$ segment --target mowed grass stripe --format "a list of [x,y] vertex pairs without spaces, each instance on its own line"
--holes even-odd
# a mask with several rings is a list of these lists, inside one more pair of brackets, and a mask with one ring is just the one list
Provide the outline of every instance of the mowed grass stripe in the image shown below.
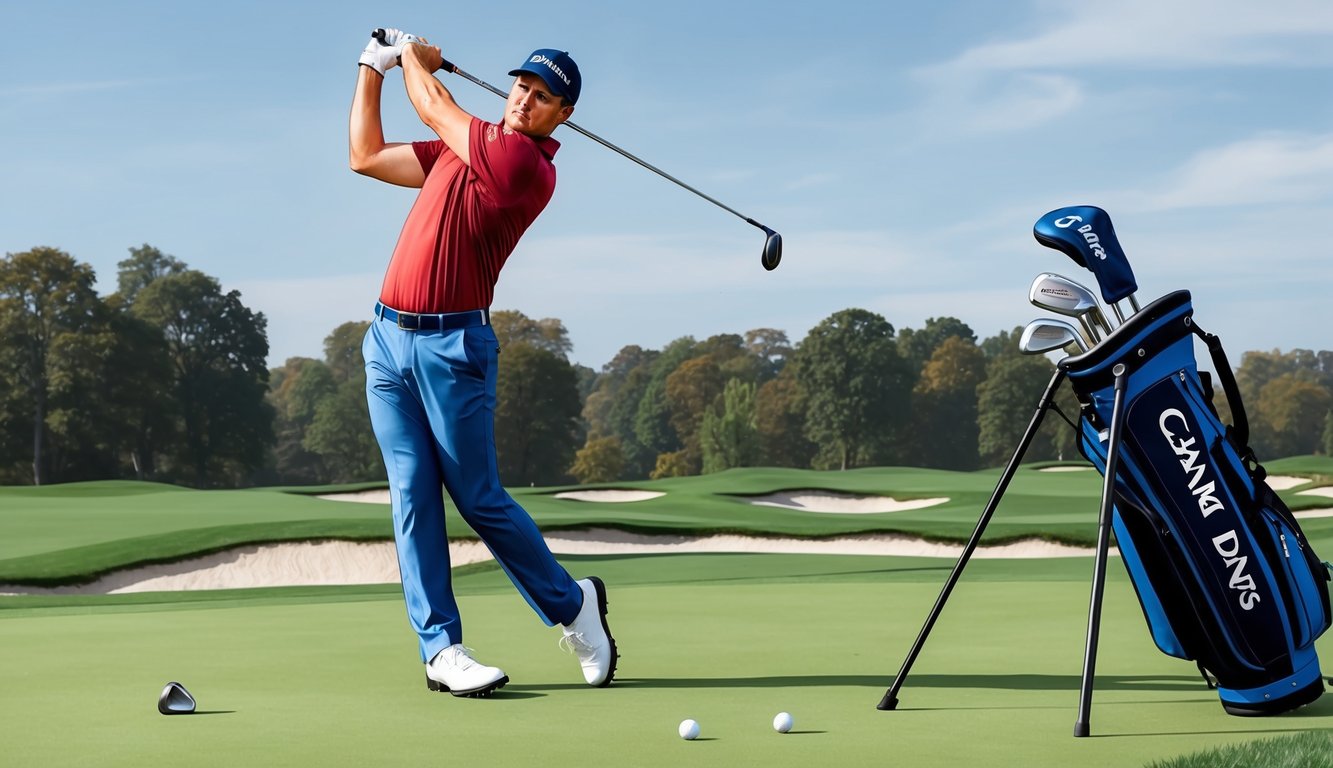
[[[399,596],[382,591],[351,602],[265,591],[224,605],[183,604],[171,611],[95,607],[75,616],[52,607],[0,622],[8,669],[3,715],[7,757],[17,764],[390,765],[439,760],[488,765],[864,765],[885,763],[919,766],[1141,765],[1152,759],[1289,731],[1333,727],[1333,709],[1325,699],[1292,717],[1242,720],[1226,716],[1188,663],[1166,658],[1152,646],[1130,587],[1117,573],[1108,587],[1091,739],[1072,739],[1087,606],[1086,557],[1030,581],[1002,561],[977,562],[966,572],[893,713],[874,710],[936,596],[944,574],[912,560],[821,556],[696,555],[570,559],[575,572],[603,574],[611,588],[611,618],[623,651],[618,684],[607,690],[590,690],[580,682],[576,663],[556,648],[557,631],[543,627],[499,573],[479,572],[459,579],[468,642],[483,660],[503,665],[514,681],[493,701],[465,701],[427,693]],[[155,713],[156,695],[169,679],[185,683],[205,714],[171,718]],[[702,722],[703,740],[683,743],[674,731],[686,716]],[[782,709],[796,716],[795,733],[776,735],[768,723]]]

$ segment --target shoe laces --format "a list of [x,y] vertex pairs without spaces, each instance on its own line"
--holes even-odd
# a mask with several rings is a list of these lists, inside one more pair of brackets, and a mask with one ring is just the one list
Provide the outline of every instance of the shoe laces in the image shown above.
[[472,657],[473,649],[460,645],[457,649],[443,659],[447,665],[454,667],[460,670],[465,670],[479,663]]
[[591,655],[596,651],[595,646],[587,641],[582,632],[572,632],[562,636],[558,642],[559,647],[564,651],[575,653],[581,657]]

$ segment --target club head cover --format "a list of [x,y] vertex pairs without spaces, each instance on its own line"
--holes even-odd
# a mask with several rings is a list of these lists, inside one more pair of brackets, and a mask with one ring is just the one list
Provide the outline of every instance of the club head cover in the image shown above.
[[1096,278],[1104,301],[1111,305],[1137,292],[1136,280],[1117,238],[1109,215],[1101,208],[1094,206],[1069,206],[1054,210],[1042,216],[1034,225],[1033,232],[1035,238],[1040,244],[1063,252],[1076,263],[1092,272]]

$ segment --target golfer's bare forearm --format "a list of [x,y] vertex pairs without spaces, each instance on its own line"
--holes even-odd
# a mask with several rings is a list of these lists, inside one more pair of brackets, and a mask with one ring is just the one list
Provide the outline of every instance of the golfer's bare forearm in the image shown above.
[[349,122],[349,166],[355,172],[401,186],[420,187],[424,181],[424,173],[410,144],[384,142],[381,114],[381,98],[384,77],[368,66],[360,66]]
[[434,75],[440,61],[438,49],[415,45],[408,45],[403,47],[402,64],[407,95],[422,122],[432,129],[464,163],[470,165],[469,138],[472,116],[458,105],[448,90]]

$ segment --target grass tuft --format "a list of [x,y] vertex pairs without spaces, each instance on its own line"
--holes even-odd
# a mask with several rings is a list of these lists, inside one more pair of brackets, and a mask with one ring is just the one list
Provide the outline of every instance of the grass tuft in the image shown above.
[[1190,754],[1163,761],[1152,761],[1144,768],[1254,768],[1260,766],[1264,768],[1333,768],[1333,732],[1325,730],[1306,732],[1229,745]]

